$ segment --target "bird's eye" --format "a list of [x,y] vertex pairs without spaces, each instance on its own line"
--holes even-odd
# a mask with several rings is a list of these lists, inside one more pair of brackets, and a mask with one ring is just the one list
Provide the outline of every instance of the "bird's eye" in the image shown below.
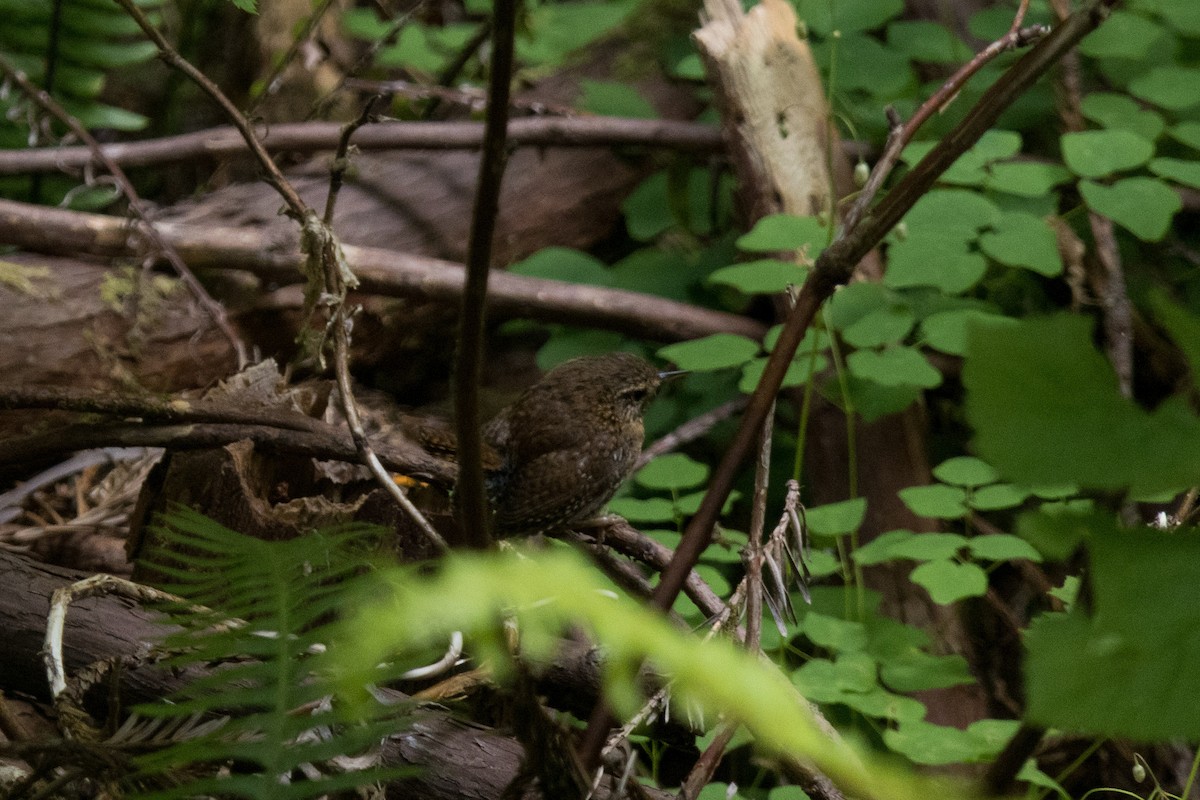
[[649,394],[649,390],[644,387],[638,387],[625,390],[621,393],[621,397],[626,400],[633,403],[640,403],[646,400]]

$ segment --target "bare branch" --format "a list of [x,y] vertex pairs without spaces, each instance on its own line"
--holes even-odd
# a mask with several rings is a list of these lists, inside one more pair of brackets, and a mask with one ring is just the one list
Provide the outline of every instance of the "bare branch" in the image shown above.
[[[716,311],[647,294],[497,272],[489,278],[489,313],[494,317],[521,317],[610,330],[658,341],[680,341],[723,331],[761,340],[767,326],[741,315]],[[139,253],[141,226],[130,228],[124,220],[110,216],[69,211],[0,199],[0,241],[35,252],[82,254],[104,257],[127,257]],[[157,228],[194,268],[242,269],[252,273],[284,287],[302,282],[297,243],[270,240],[253,230],[161,222]],[[465,268],[459,263],[374,248],[345,245],[342,251],[360,282],[360,292],[456,304],[461,296]]]
[[[721,131],[712,125],[682,121],[630,119],[610,117],[533,117],[510,120],[508,127],[509,147],[640,147],[669,149],[683,152],[710,153],[722,150]],[[154,166],[236,156],[248,152],[248,146],[237,128],[225,126],[185,134],[133,142],[100,145],[100,154],[125,168]],[[409,149],[436,150],[478,149],[482,144],[484,124],[473,122],[409,122],[390,120],[357,132],[354,144],[361,151]],[[254,131],[266,152],[310,152],[335,150],[342,127],[340,123],[314,122],[273,124]],[[102,162],[88,147],[80,146],[0,151],[0,176],[79,169]]]

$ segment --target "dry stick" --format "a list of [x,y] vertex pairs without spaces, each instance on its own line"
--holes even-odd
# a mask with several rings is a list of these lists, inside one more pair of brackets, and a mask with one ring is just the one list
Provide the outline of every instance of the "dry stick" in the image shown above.
[[[651,120],[582,116],[578,117],[528,117],[511,120],[508,126],[509,147],[595,147],[628,146],[664,148],[686,152],[714,153],[723,149],[720,130],[709,124],[675,120]],[[236,127],[221,126],[200,131],[135,142],[100,144],[100,154],[127,168],[152,166],[234,156],[246,152],[247,144]],[[413,122],[389,120],[358,132],[354,144],[360,151],[407,149],[440,150],[477,149],[483,142],[484,124],[470,121],[438,122]],[[15,175],[83,168],[104,162],[85,145],[0,151],[0,175]],[[335,149],[342,125],[334,122],[313,121],[273,124],[258,137],[266,151],[313,152]],[[364,82],[364,86],[386,93],[397,93],[394,82]]]
[[[153,423],[142,421],[70,425],[45,432],[6,440],[0,451],[0,466],[11,466],[95,448],[116,446],[133,447],[160,447],[178,450],[219,448],[238,441],[251,440],[263,452],[298,454],[324,460],[355,461],[359,454],[352,437],[343,431],[332,429],[327,433],[286,429],[264,424],[208,423]],[[376,448],[379,460],[389,469],[447,487],[453,484],[455,471],[451,465],[430,455],[412,443],[397,443]]]
[[670,608],[684,580],[710,539],[710,535],[741,464],[752,449],[800,341],[822,302],[840,285],[848,280],[857,262],[879,242],[949,166],[993,125],[1000,114],[1076,43],[1102,22],[1119,0],[1095,0],[1085,9],[1078,11],[1045,36],[988,89],[960,123],[870,211],[864,214],[853,229],[848,229],[820,255],[787,320],[733,441],[715,472],[700,507],[688,526],[673,561],[664,573],[652,600],[659,609]]
[[[667,342],[692,339],[719,332],[733,333],[759,340],[765,335],[766,326],[745,316],[706,308],[637,292],[537,278],[500,271],[489,278],[488,308],[493,317],[516,316],[624,332],[642,338]],[[124,256],[133,252],[125,222],[115,217],[59,209],[0,199],[0,241],[34,252],[86,254],[107,258]],[[162,222],[157,227],[194,268],[207,267],[247,270],[268,282],[285,286],[300,283],[302,258],[293,242],[281,242],[250,229]],[[391,297],[404,297],[456,305],[460,302],[465,270],[461,263],[376,248],[345,245],[342,250],[360,282],[359,291]]]
[[[346,264],[340,246],[327,221],[322,224],[284,176],[255,135],[247,119],[212,81],[180,55],[150,22],[132,0],[116,0],[158,47],[160,58],[190,78],[218,104],[241,134],[252,153],[266,173],[266,179],[287,203],[287,213],[302,227],[302,235],[314,250],[308,256],[319,260],[322,276],[308,275],[310,281],[324,279],[326,292],[336,298],[331,318],[335,347],[335,372],[340,390],[342,406],[359,455],[374,476],[412,518],[431,543],[439,550],[447,550],[445,541],[412,503],[386,471],[366,438],[351,394],[347,358],[350,321],[345,312],[345,293],[356,280]],[[339,139],[340,156],[344,159],[350,136],[366,121],[367,111],[360,122],[348,124]],[[315,286],[309,289],[316,296]]]
[[0,55],[0,72],[19,86],[23,93],[45,111],[66,125],[86,146],[93,159],[103,164],[116,183],[134,215],[146,223],[145,234],[168,261],[176,273],[235,349],[239,369],[247,363],[246,347],[230,324],[222,307],[207,292],[174,248],[159,233],[150,221],[140,197],[120,166],[107,158],[98,142],[83,125],[46,92],[32,83],[4,57]]
[[485,308],[493,240],[498,212],[501,184],[507,160],[506,140],[512,72],[516,9],[514,0],[497,0],[493,7],[492,44],[484,140],[469,236],[456,365],[453,380],[460,471],[456,495],[467,543],[476,549],[487,549],[492,542],[489,530],[489,509],[482,463],[483,448],[478,391],[482,376],[482,365],[485,342]]
[[110,416],[133,417],[154,421],[220,423],[258,425],[330,435],[337,432],[324,422],[297,412],[265,411],[199,402],[176,397],[167,401],[155,395],[115,395],[111,392],[63,387],[39,386],[0,387],[0,410],[39,409],[69,411]]

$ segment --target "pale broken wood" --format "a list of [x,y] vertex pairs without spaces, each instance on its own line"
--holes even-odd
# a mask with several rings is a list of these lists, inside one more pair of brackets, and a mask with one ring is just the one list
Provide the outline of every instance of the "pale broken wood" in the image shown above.
[[702,26],[694,35],[721,105],[724,131],[739,182],[739,196],[748,219],[755,220],[772,213],[788,213],[803,216],[828,215],[831,205],[829,112],[818,72],[808,44],[797,36],[797,17],[787,0],[765,0],[744,13],[738,0],[705,0]]

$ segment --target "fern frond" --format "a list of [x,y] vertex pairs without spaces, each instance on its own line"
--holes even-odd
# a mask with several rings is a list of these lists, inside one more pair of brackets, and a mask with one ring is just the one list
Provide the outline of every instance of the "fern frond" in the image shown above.
[[148,556],[150,568],[165,580],[160,587],[185,600],[163,609],[180,630],[163,640],[172,655],[165,662],[179,668],[203,663],[209,669],[166,701],[137,708],[140,724],[126,735],[131,740],[166,744],[136,758],[139,771],[132,782],[146,788],[138,797],[160,800],[209,794],[269,799],[311,797],[393,776],[379,769],[341,774],[327,766],[335,757],[366,752],[388,734],[402,727],[402,709],[380,707],[372,718],[347,724],[347,716],[328,703],[334,671],[324,645],[355,578],[373,567],[371,556],[380,538],[380,529],[355,524],[313,533],[290,541],[268,542],[238,534],[193,511],[177,507],[158,521],[154,536],[160,547]]

